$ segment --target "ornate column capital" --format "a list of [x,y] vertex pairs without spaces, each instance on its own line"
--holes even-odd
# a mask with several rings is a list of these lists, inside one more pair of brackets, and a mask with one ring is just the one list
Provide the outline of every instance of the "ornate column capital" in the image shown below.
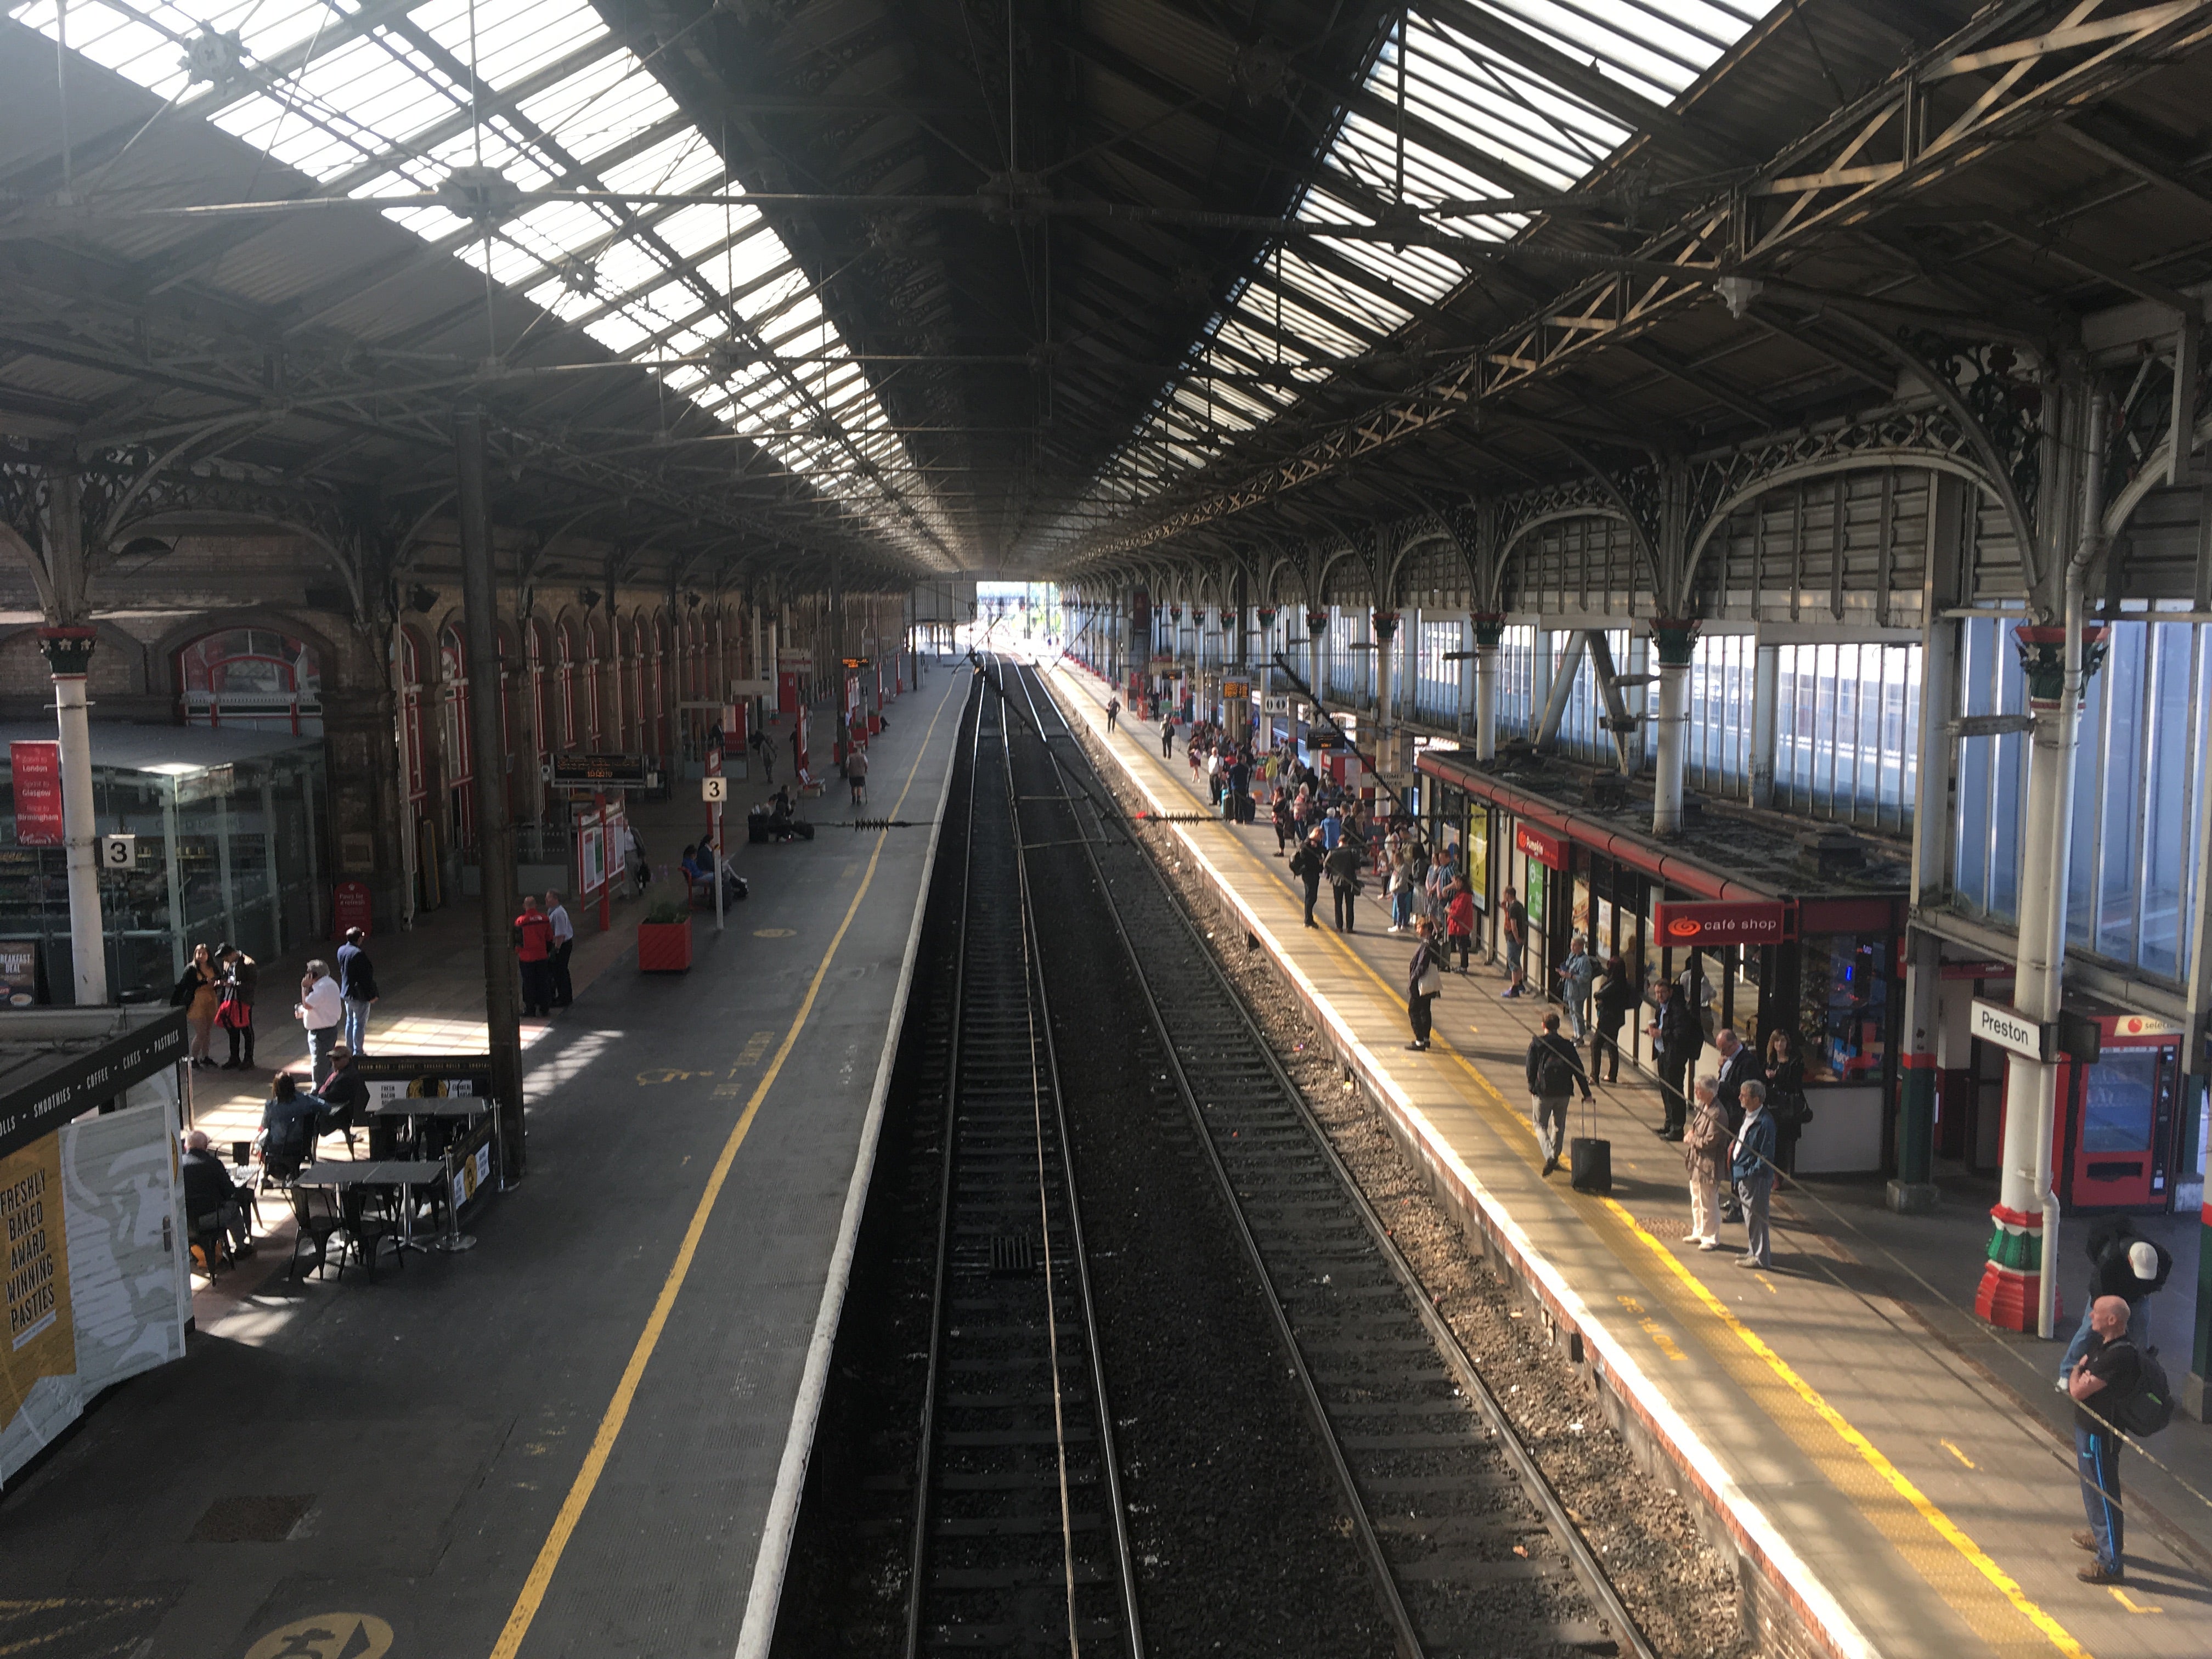
[[1330,617],[1328,611],[1310,609],[1305,611],[1305,619],[1310,636],[1317,636],[1325,631]]
[[1394,610],[1376,610],[1372,614],[1373,623],[1377,640],[1386,644],[1395,636],[1400,620],[1400,612]]
[[[2064,690],[2066,629],[2061,625],[2032,625],[2017,628],[2014,636],[2032,708],[2055,710],[2063,699]],[[2082,669],[2085,680],[2098,672],[2106,653],[2111,629],[2104,624],[2092,624],[2081,629]]]
[[1263,629],[1272,628],[1278,614],[1278,608],[1270,605],[1263,605],[1256,607],[1255,613],[1259,625]]
[[89,659],[97,643],[96,630],[89,627],[50,627],[39,629],[39,644],[48,662],[51,674],[55,678],[85,677],[88,672]]
[[1692,665],[1697,633],[1700,625],[1699,618],[1654,618],[1650,626],[1661,667],[1687,667]]
[[1507,618],[1504,613],[1485,612],[1470,612],[1470,619],[1478,648],[1494,650],[1500,645]]

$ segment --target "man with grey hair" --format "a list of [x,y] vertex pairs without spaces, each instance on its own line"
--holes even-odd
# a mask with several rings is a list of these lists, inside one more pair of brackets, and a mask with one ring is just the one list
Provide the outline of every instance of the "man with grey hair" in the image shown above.
[[1732,1142],[1731,1175],[1741,1203],[1747,1231],[1747,1249],[1735,1265],[1759,1269],[1771,1268],[1769,1206],[1773,1182],[1777,1131],[1772,1117],[1765,1110],[1765,1088],[1764,1081],[1745,1081],[1739,1091],[1745,1115]]
[[1709,1073],[1698,1077],[1694,1086],[1694,1103],[1688,1117],[1681,1144],[1691,1200],[1691,1230],[1682,1237],[1685,1243],[1695,1243],[1702,1251],[1720,1249],[1718,1194],[1721,1164],[1728,1151],[1729,1133],[1726,1117],[1717,1103],[1716,1079]]

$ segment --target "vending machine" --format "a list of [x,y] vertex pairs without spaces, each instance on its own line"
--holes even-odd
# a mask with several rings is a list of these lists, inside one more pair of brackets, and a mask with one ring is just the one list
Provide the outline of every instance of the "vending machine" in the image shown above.
[[2170,1211],[2182,1137],[2179,1109],[2184,1095],[2183,1032],[2176,1022],[2069,1000],[2058,1058],[2052,1152],[2053,1184],[2065,1214],[2111,1212],[2150,1214]]
[[2139,1213],[2162,1213],[2171,1207],[2182,1094],[2181,1029],[2177,1023],[2131,1013],[2096,1012],[2087,1015],[2099,1034],[2095,1060],[2062,1056],[2057,1086],[2058,1112],[2053,1165],[2062,1203],[2067,1211],[2126,1210]]

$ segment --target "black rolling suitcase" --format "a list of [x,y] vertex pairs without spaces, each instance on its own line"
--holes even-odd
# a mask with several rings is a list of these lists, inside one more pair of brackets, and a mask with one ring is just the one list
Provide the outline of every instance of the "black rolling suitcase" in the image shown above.
[[1575,1191],[1608,1195],[1611,1188],[1610,1141],[1592,1137],[1574,1137],[1570,1143],[1571,1185]]
[[1570,1139],[1571,1185],[1575,1191],[1609,1196],[1611,1188],[1611,1154],[1610,1140],[1596,1138],[1594,1105],[1587,1100],[1583,1104],[1585,1133]]

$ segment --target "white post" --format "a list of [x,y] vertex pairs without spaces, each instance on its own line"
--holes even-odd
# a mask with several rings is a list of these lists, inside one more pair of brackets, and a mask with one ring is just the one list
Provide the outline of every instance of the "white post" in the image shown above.
[[1472,613],[1468,627],[1474,641],[1474,708],[1477,760],[1487,763],[1496,758],[1500,667],[1500,649],[1505,618],[1498,613]]
[[[2106,629],[2085,625],[2081,597],[2084,571],[2099,533],[2106,405],[2101,394],[2090,405],[2084,447],[2086,482],[2078,508],[2082,551],[2067,560],[2063,624],[2021,626],[2015,633],[2033,716],[2021,860],[2014,1005],[2027,1018],[2045,1025],[2057,1020],[2061,1008],[2075,759],[2082,679],[2101,659]],[[1976,1304],[1977,1314],[2003,1328],[2025,1331],[2032,1317],[2040,1336],[2056,1335],[2058,1205],[2052,1180],[2057,1067],[2014,1054],[2008,1059],[1999,1205]]]
[[[1750,805],[1758,809],[1771,809],[1774,798],[1778,691],[1778,647],[1759,642],[1754,646],[1753,702],[1750,741],[1749,768]],[[1924,774],[1930,751],[1923,748],[1922,764]]]
[[722,864],[724,854],[723,833],[723,803],[716,802],[713,807],[714,852],[712,861],[712,882],[715,902],[715,927],[718,933],[723,931],[725,923]]
[[97,636],[91,627],[42,628],[39,638],[49,664],[55,690],[76,1004],[83,1006],[104,1005],[109,999],[99,880],[87,693],[88,663]]
[[1685,763],[1687,687],[1697,624],[1693,619],[1656,619],[1652,625],[1658,659],[1658,700],[1652,834],[1669,838],[1680,833]]

